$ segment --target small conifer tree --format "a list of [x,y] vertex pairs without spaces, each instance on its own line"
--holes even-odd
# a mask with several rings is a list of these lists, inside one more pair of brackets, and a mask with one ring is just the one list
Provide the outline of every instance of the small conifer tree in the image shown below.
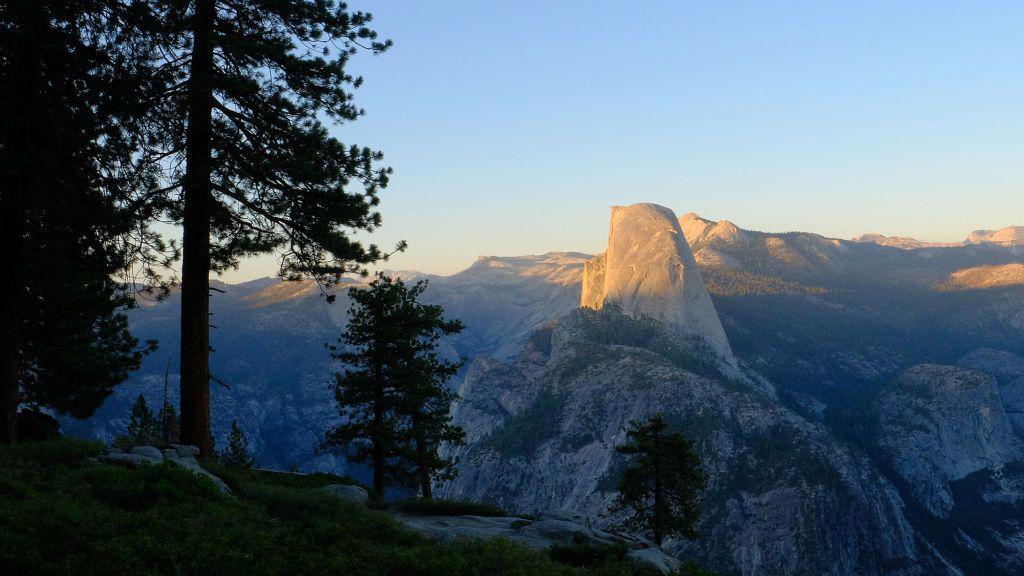
[[172,404],[166,403],[161,413],[162,436],[164,441],[170,443],[180,443],[180,422],[176,410]]
[[628,511],[629,515],[623,523],[623,527],[637,529],[650,536],[660,546],[665,536],[677,536],[691,540],[697,538],[696,527],[699,517],[699,492],[706,487],[707,478],[701,467],[701,462],[690,441],[680,433],[669,433],[667,424],[659,413],[644,422],[634,421],[627,431],[628,442],[615,448],[617,452],[630,457],[630,461],[619,482],[619,494],[611,512]]
[[161,427],[160,423],[148,406],[144,397],[140,394],[137,398],[133,406],[127,433],[128,438],[133,442],[138,443],[145,443],[161,437]]
[[249,452],[249,448],[248,441],[245,435],[238,426],[237,420],[232,420],[228,446],[220,456],[220,461],[224,464],[231,466],[246,468],[250,468],[254,467],[254,462]]

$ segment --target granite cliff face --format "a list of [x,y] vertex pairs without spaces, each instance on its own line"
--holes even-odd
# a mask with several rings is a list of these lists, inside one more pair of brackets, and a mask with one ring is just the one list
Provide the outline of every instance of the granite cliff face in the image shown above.
[[614,304],[633,317],[647,316],[671,326],[683,334],[701,338],[720,356],[731,359],[732,353],[695,259],[677,218],[670,209],[652,204],[635,204],[630,206],[612,207],[607,252],[586,264],[584,270],[581,303],[583,307],[599,309],[608,304]]
[[974,351],[960,359],[958,365],[962,367],[987,373],[996,379],[999,387],[999,394],[1006,414],[1011,426],[1019,438],[1024,442],[1024,358],[1014,353],[1002,350],[983,348]]
[[820,427],[781,405],[771,384],[745,366],[735,369],[673,335],[674,327],[646,319],[638,320],[613,310],[579,309],[533,337],[515,362],[475,361],[459,390],[464,399],[455,407],[455,421],[466,429],[469,445],[460,451],[460,475],[441,489],[445,496],[494,502],[510,509],[528,512],[567,510],[585,513],[596,525],[605,526],[619,520],[607,515],[622,461],[613,448],[624,440],[623,428],[631,421],[660,413],[695,440],[711,480],[704,502],[701,538],[695,542],[669,542],[669,551],[727,574],[759,575],[834,574],[951,574],[941,557],[924,545],[903,515],[900,494],[863,456],[838,444]]
[[[906,370],[877,400],[876,442],[882,459],[904,497],[913,525],[967,574],[1019,574],[1024,568],[1024,441],[1009,416],[1014,398],[1006,396],[993,375],[956,366],[920,365]],[[1013,367],[1014,355],[992,350],[978,350],[961,363],[987,367]]]
[[1015,433],[1005,410],[997,382],[991,375],[952,366],[919,365],[905,371],[878,400],[879,412],[878,443],[890,459],[891,464],[911,488],[916,499],[935,516],[947,516],[954,505],[949,483],[983,469],[1000,467],[1024,458],[1024,445]]

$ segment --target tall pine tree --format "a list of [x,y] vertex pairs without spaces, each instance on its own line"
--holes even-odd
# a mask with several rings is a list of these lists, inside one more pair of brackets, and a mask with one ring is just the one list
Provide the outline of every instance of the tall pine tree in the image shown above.
[[[456,462],[440,453],[442,445],[457,446],[465,443],[465,431],[451,423],[451,406],[458,396],[447,387],[448,380],[457,373],[462,364],[443,360],[438,356],[437,348],[440,337],[459,333],[463,328],[461,322],[442,319],[443,309],[439,306],[420,306],[417,316],[407,320],[419,333],[419,337],[408,340],[400,355],[402,362],[397,366],[396,377],[399,383],[397,411],[403,420],[404,427],[399,436],[398,448],[399,460],[398,466],[408,475],[407,483],[418,487],[423,498],[432,498],[432,486],[434,482],[454,478]],[[418,295],[426,285],[425,281],[410,288]]]
[[663,417],[659,413],[644,422],[632,422],[627,432],[628,443],[616,447],[616,451],[629,457],[628,465],[619,482],[617,499],[613,505],[612,512],[629,512],[623,527],[637,529],[649,535],[660,546],[666,536],[679,536],[686,539],[696,539],[696,525],[699,518],[699,494],[706,486],[707,478],[701,467],[701,462],[690,441],[680,433],[670,433]]
[[382,154],[371,149],[345,145],[329,134],[326,123],[339,124],[356,120],[364,112],[353,104],[352,92],[363,80],[345,71],[350,57],[361,49],[377,54],[389,48],[368,26],[371,16],[330,0],[156,0],[162,9],[164,61],[157,74],[167,87],[163,100],[162,150],[158,155],[169,169],[166,191],[175,200],[169,214],[183,226],[181,345],[181,441],[199,446],[203,454],[210,455],[209,388],[210,379],[209,274],[237,265],[243,256],[272,252],[280,253],[280,273],[289,279],[308,275],[326,283],[384,257],[376,246],[364,246],[351,235],[357,230],[374,230],[381,222],[375,210],[378,190],[387,185],[389,169],[377,166]]
[[456,444],[463,441],[463,431],[452,425],[449,409],[454,396],[444,385],[460,365],[439,359],[436,346],[440,337],[460,332],[463,327],[459,321],[444,319],[441,306],[421,304],[418,300],[427,285],[424,280],[408,287],[402,280],[381,275],[366,288],[351,288],[349,292],[352,302],[348,327],[337,344],[330,347],[334,358],[345,364],[345,371],[336,375],[333,389],[344,423],[328,431],[322,447],[343,450],[352,462],[371,462],[374,490],[382,496],[387,485],[394,483],[406,486],[418,486],[426,498],[431,496],[431,479],[451,476],[451,462],[439,456],[438,448],[445,442]]
[[46,406],[81,418],[90,414],[138,362],[142,351],[128,331],[121,309],[132,305],[131,291],[113,279],[141,273],[148,283],[159,282],[157,269],[169,263],[164,252],[169,249],[146,225],[159,208],[153,197],[154,172],[136,162],[143,132],[142,124],[155,87],[147,70],[152,54],[141,30],[154,24],[151,15],[141,3],[106,0],[84,2],[68,0],[11,0],[0,4],[0,244],[0,267],[5,275],[0,303],[0,443],[15,440],[18,405]]

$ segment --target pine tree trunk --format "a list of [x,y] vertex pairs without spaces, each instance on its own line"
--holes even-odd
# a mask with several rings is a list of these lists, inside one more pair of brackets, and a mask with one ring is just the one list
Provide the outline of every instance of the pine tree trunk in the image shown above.
[[188,126],[186,136],[186,172],[184,180],[183,252],[182,275],[180,374],[181,442],[199,446],[201,456],[211,457],[212,439],[210,430],[209,311],[210,226],[212,198],[211,193],[211,146],[213,41],[215,0],[197,0],[193,28],[193,49],[190,73]]
[[384,426],[385,412],[384,408],[385,396],[385,386],[383,372],[383,365],[384,359],[380,348],[384,337],[380,332],[379,323],[384,319],[384,303],[378,299],[375,319],[378,325],[374,336],[373,353],[374,389],[372,455],[373,479],[373,488],[382,502],[384,498]]
[[422,497],[426,499],[432,499],[432,489],[430,475],[430,470],[428,464],[429,456],[427,452],[427,447],[422,427],[421,419],[414,415],[412,419],[412,423],[416,436],[417,474],[418,474],[421,488]]
[[[0,416],[0,444],[11,444],[17,440],[17,410],[19,402],[18,386],[19,372],[17,353],[17,337],[15,329],[17,322],[14,312],[14,306],[10,304],[6,293],[3,304],[3,332],[0,336],[0,371]],[[15,292],[15,290],[5,290],[5,292]]]
[[661,458],[660,433],[656,432],[654,438],[654,452],[653,456],[654,472],[654,503],[653,526],[654,541],[660,547],[663,539],[663,518],[662,511],[664,497],[663,492],[662,479]]
[[4,292],[0,306],[0,397],[0,444],[9,444],[17,441],[17,413],[19,402],[19,382],[20,378],[18,329],[22,295],[24,291],[24,227],[27,216],[25,203],[30,186],[29,156],[33,153],[32,123],[36,115],[34,92],[40,67],[35,40],[46,37],[47,20],[40,6],[32,2],[15,2],[10,8],[19,22],[12,66],[10,85],[5,87],[9,100],[5,123],[3,169],[0,196],[0,223],[1,229],[0,270],[5,270]]
[[383,374],[380,358],[376,358],[374,370],[374,387],[373,426],[374,431],[372,440],[373,450],[372,458],[373,476],[373,487],[379,498],[383,501],[385,488],[384,477],[384,420],[385,416],[384,407],[385,400]]
[[432,489],[430,480],[429,476],[430,475],[421,470],[420,475],[422,497],[426,499],[432,499]]
[[21,255],[22,251],[21,245],[22,239],[21,224],[23,220],[18,217],[17,202],[11,202],[18,192],[13,189],[18,186],[12,183],[9,189],[3,191],[4,200],[2,224],[4,249],[0,251],[3,255],[0,269],[10,271],[10,275],[5,282],[4,294],[0,303],[2,330],[0,337],[0,444],[11,444],[17,440],[17,411],[19,403],[19,393],[18,386],[20,374],[18,358],[18,302],[22,293]]

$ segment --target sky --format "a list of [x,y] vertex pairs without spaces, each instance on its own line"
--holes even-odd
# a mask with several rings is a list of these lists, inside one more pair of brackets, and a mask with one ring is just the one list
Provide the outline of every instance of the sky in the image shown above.
[[[762,231],[810,231],[844,239],[871,231],[935,241],[961,241],[973,229],[1024,225],[1024,2],[720,1],[445,1],[349,0],[351,7],[374,13],[374,27],[395,46],[383,55],[360,54],[351,69],[366,79],[355,100],[367,113],[355,123],[331,128],[341,141],[378,148],[394,171],[390,186],[381,193],[382,228],[365,238],[385,248],[405,239],[410,247],[383,267],[450,275],[469,266],[480,255],[519,255],[561,251],[602,252],[606,243],[609,206],[649,202]],[[274,257],[250,259],[222,278],[232,283],[276,273]]]

